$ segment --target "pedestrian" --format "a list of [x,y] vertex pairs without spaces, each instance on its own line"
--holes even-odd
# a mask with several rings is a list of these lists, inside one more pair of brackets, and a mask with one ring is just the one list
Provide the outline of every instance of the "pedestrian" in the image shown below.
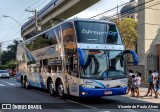
[[152,72],[153,78],[154,83],[155,81],[155,79],[156,81],[159,75],[157,71],[155,69],[153,73]]
[[149,70],[148,83],[149,83],[148,88],[147,95],[146,93],[145,97],[148,96],[149,92],[153,90],[155,92],[153,81],[153,79],[152,70]]
[[136,79],[134,74],[133,73],[132,78],[131,91],[132,94],[130,95],[133,97],[135,97],[136,87]]
[[138,72],[136,70],[135,76],[137,77],[138,76]]
[[128,77],[128,90],[127,94],[129,95],[130,90],[131,92],[132,79],[133,71],[131,70],[129,70]]
[[141,78],[141,73],[138,72],[137,75],[137,77],[135,77],[136,83],[136,89],[137,97],[140,97],[140,90]]
[[156,91],[155,95],[156,93],[155,98],[158,98],[158,92],[160,84],[160,82],[158,78],[157,79],[155,82],[155,93]]
[[[158,78],[159,75],[157,71],[155,69],[154,71],[151,75],[153,76],[153,86],[155,86],[155,83]],[[151,93],[149,96],[152,96],[152,91],[153,92],[152,90],[150,91]]]

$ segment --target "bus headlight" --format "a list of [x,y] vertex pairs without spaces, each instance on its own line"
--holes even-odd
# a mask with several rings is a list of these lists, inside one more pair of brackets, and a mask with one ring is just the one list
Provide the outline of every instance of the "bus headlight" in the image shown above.
[[86,84],[82,84],[82,87],[85,88],[95,88],[95,86],[93,85]]

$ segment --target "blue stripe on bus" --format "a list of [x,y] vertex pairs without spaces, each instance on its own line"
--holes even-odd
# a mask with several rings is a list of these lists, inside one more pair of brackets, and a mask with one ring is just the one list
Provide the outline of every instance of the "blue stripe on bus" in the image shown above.
[[[39,80],[40,83],[42,89],[43,88],[45,87],[44,84],[43,78],[41,73],[39,73],[39,78],[38,76]],[[42,82],[41,83],[41,81],[42,81]]]
[[40,79],[36,77],[38,77],[37,74],[38,73],[33,73],[33,75],[35,79],[35,86],[38,87],[42,87],[40,85],[40,81],[37,79]]
[[35,83],[30,79],[28,79],[28,81],[29,85],[34,86],[35,86]]
[[[79,86],[79,97],[95,97],[108,96],[123,95],[125,95],[127,90],[127,87],[115,88],[103,88],[101,89],[97,88],[99,89],[93,88],[84,88],[81,86]],[[110,92],[110,94],[106,94],[106,92]],[[81,94],[85,92],[87,94]]]
[[[34,86],[41,88],[44,88],[45,87],[42,75],[37,73],[34,73],[32,74],[35,80],[35,83],[32,79],[28,79],[29,83],[29,85]],[[42,78],[42,83],[40,79]]]
[[105,85],[104,86],[101,82],[94,80],[90,80],[96,83],[102,88],[106,88]]

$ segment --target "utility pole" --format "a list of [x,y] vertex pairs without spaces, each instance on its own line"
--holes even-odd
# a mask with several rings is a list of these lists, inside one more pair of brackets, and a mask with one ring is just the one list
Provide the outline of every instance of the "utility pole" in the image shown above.
[[38,25],[38,21],[37,10],[30,10],[26,9],[25,11],[34,13],[35,25],[35,29],[36,33],[39,31],[41,31],[41,27]]
[[117,20],[119,20],[119,16],[118,7],[119,7],[117,3]]

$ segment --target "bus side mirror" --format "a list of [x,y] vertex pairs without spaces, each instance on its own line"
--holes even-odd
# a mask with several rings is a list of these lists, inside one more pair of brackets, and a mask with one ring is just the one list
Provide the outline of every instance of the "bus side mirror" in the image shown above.
[[128,53],[132,55],[134,63],[134,65],[138,65],[138,57],[136,53],[132,50],[127,50],[122,53],[127,54],[128,54]]

